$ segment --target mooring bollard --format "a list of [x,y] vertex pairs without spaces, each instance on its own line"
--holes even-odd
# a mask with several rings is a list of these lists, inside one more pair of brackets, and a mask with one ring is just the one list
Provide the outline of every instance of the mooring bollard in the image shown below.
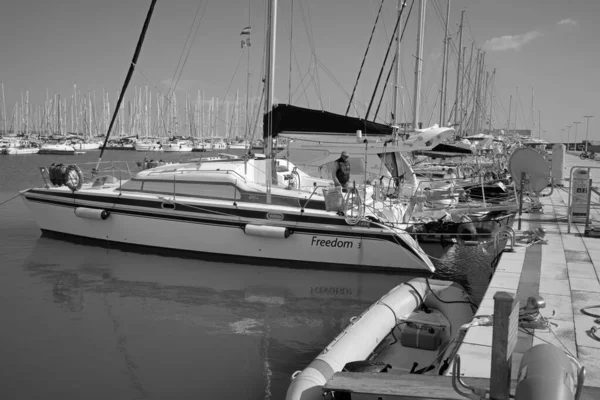
[[495,400],[510,400],[512,356],[518,337],[519,302],[514,300],[513,296],[509,293],[500,291],[495,293],[494,298],[494,309],[492,343],[490,387],[490,399]]

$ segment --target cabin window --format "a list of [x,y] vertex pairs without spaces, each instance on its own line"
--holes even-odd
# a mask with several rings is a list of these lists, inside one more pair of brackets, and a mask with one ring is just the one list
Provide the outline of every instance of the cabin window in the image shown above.
[[177,182],[176,185],[178,195],[186,196],[218,198],[227,200],[236,199],[236,200],[240,199],[240,193],[233,185],[227,184],[201,183],[187,183]]
[[195,197],[217,198],[226,200],[241,199],[240,193],[233,184],[221,184],[197,182],[166,181],[134,180],[129,180],[123,184],[121,190],[126,191],[141,191],[150,193],[169,194],[173,194],[176,187],[176,195]]
[[174,191],[174,183],[171,181],[145,181],[143,185],[143,192],[159,193],[163,193],[172,194]]

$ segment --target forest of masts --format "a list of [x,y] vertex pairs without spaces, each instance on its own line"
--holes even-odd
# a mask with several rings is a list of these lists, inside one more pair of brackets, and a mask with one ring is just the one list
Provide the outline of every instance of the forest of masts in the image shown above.
[[[206,99],[201,91],[198,91],[195,101],[186,93],[182,116],[177,101],[177,97],[174,93],[169,96],[159,93],[153,93],[146,87],[134,87],[134,95],[132,99],[122,102],[111,132],[111,137],[170,137],[179,136],[199,138],[211,137],[236,138],[251,138],[262,126],[262,118],[258,117],[260,110],[260,101],[250,101],[247,108],[237,92],[233,102],[226,99],[222,101],[218,98]],[[43,105],[34,105],[29,102],[29,91],[21,92],[21,99],[14,104],[12,112],[8,112],[4,94],[4,84],[1,84],[0,130],[5,134],[47,137],[74,134],[86,137],[106,136],[118,97],[117,92],[112,103],[108,92],[104,90],[97,96],[95,90],[82,94],[74,84],[73,93],[67,98],[63,98],[58,94],[50,95],[46,90],[46,99]]]
[[[253,140],[258,132],[262,132],[261,101],[253,98],[247,105],[237,92],[233,102],[212,97],[208,100],[200,90],[194,100],[186,93],[183,110],[179,110],[176,94],[153,93],[146,87],[135,87],[132,99],[123,101],[111,133],[111,137],[135,136],[140,137],[168,137],[179,136],[201,138],[207,137],[242,138]],[[118,96],[117,92],[112,103],[108,92],[104,90],[100,96],[93,90],[82,94],[75,84],[70,97],[63,98],[58,94],[50,95],[47,90],[45,104],[35,106],[29,103],[29,91],[21,92],[21,97],[7,113],[3,83],[0,109],[0,129],[5,134],[21,134],[47,137],[52,135],[77,134],[85,137],[102,136],[106,135]],[[447,112],[449,63],[446,58],[444,63],[438,101],[439,117],[438,123],[442,126],[453,126],[460,136],[480,133],[492,128],[492,111],[499,106],[494,92],[495,68],[491,73],[485,70],[485,53],[471,44],[470,52],[462,43],[462,32],[463,22],[461,18],[458,44],[454,46],[449,36],[445,37],[445,45],[454,48],[457,57],[455,101]],[[507,131],[516,130],[517,118],[520,110],[522,119],[533,132],[536,125],[532,91],[530,119],[525,117],[520,103],[518,87],[514,98],[510,96],[507,119],[494,125]],[[398,122],[400,126],[412,126],[410,122]],[[410,113],[405,111],[398,114],[407,118]],[[388,123],[393,121],[378,121]]]

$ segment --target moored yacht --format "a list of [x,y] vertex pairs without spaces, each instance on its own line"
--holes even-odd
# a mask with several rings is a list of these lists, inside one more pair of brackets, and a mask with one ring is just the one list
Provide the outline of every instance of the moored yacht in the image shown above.
[[157,249],[169,249],[194,256],[291,266],[323,267],[432,272],[434,268],[432,262],[413,239],[404,231],[368,218],[359,199],[347,197],[341,209],[329,211],[323,191],[333,183],[330,179],[313,178],[286,161],[280,161],[276,168],[276,180],[270,188],[265,184],[268,159],[218,160],[214,161],[166,165],[141,171],[130,180],[122,181],[110,176],[95,176],[84,183],[78,168],[71,166],[61,178],[45,186],[22,191],[23,198],[40,228],[47,233]]
[[4,138],[0,140],[0,153],[3,154],[15,155],[18,154],[35,154],[39,152],[39,148],[36,143],[28,140],[22,139],[15,139],[9,140]]
[[171,140],[165,143],[162,148],[164,152],[192,152],[193,147],[190,141],[179,139],[174,139],[176,140]]
[[210,140],[211,146],[211,150],[221,150],[226,149],[229,147],[223,137],[211,137]]
[[250,142],[246,140],[240,140],[233,143],[232,142],[229,146],[229,149],[242,150],[251,149],[252,147]]
[[163,151],[163,145],[161,140],[157,139],[146,138],[141,140],[140,140],[135,143],[134,147],[136,151],[142,151],[146,152],[153,151]]
[[70,144],[69,141],[62,139],[49,139],[43,144],[39,150],[39,154],[46,154],[69,155],[74,155],[76,151],[75,147]]
[[95,150],[100,148],[101,144],[99,141],[89,140],[79,136],[72,136],[68,138],[66,144],[67,144],[73,147],[76,151]]

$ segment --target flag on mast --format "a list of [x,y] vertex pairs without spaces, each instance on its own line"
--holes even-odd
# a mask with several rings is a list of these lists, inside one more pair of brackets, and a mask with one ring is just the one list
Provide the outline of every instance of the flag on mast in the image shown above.
[[244,40],[243,38],[241,41],[241,47],[242,49],[246,47],[250,47],[251,46],[251,42],[250,37],[249,37]]
[[247,27],[245,27],[242,31],[240,35],[250,35],[251,31],[251,27],[249,26]]

